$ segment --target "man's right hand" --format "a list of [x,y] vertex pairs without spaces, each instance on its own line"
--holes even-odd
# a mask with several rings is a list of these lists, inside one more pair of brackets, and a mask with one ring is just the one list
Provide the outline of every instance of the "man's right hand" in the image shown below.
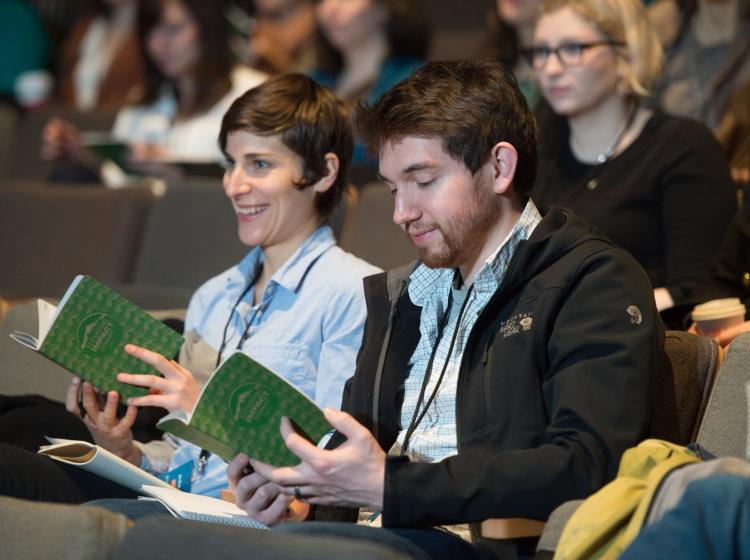
[[249,459],[246,454],[239,454],[228,465],[227,472],[231,490],[234,494],[237,506],[246,511],[249,516],[270,526],[274,526],[286,522],[303,520],[307,515],[309,509],[308,505],[295,500],[290,496],[282,494],[278,486],[255,472],[248,473]]
[[[72,381],[68,389],[66,401],[67,410],[81,419],[91,434],[95,443],[134,465],[139,466],[141,459],[141,451],[134,443],[131,429],[135,421],[137,413],[137,406],[128,406],[126,413],[121,419],[117,419],[117,407],[120,396],[114,391],[110,391],[102,408],[94,388],[90,383],[81,381],[77,376]],[[81,401],[79,406],[79,389],[81,393]]]

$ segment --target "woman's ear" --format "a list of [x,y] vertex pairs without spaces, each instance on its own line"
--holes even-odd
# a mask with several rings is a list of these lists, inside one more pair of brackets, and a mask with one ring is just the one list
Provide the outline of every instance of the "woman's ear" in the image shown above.
[[326,174],[322,177],[314,184],[313,189],[316,192],[321,193],[327,191],[333,184],[336,180],[338,176],[340,164],[338,156],[333,153],[326,153],[324,157],[326,170]]
[[490,165],[491,163],[493,174],[493,189],[496,194],[505,194],[512,185],[518,161],[518,154],[514,146],[507,142],[498,142],[491,150]]

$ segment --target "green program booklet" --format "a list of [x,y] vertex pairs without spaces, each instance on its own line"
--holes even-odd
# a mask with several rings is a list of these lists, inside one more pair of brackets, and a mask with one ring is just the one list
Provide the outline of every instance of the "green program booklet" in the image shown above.
[[160,375],[155,369],[136,358],[125,353],[124,346],[128,343],[136,344],[170,358],[178,352],[184,341],[182,336],[134,304],[91,277],[79,275],[73,281],[57,307],[38,299],[39,321],[39,331],[37,337],[17,331],[9,335],[16,341],[38,352],[47,358],[104,391],[116,390],[123,399],[147,394],[147,389],[117,382],[116,374],[121,372]]
[[203,389],[192,414],[172,413],[165,417],[157,424],[158,428],[195,444],[229,461],[242,451],[253,458],[278,466],[296,465],[300,460],[287,449],[279,432],[280,419],[284,416],[289,417],[300,435],[317,444],[332,428],[325,418],[321,409],[303,393],[280,376],[274,373],[241,352],[235,352],[215,371]]

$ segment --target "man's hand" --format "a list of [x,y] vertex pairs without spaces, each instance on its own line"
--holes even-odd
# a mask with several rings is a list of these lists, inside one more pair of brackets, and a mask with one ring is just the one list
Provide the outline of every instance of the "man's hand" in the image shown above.
[[[89,382],[83,382],[78,378],[74,378],[68,389],[66,400],[66,409],[80,418],[89,430],[96,444],[108,450],[136,466],[140,465],[141,451],[134,445],[131,429],[136,418],[137,410],[136,406],[128,406],[126,413],[121,419],[117,418],[117,407],[119,396],[116,391],[111,391],[107,396],[105,404],[101,407],[94,388]],[[81,391],[81,402],[79,407],[79,391]]]
[[328,408],[324,411],[328,422],[348,439],[335,450],[319,449],[294,431],[291,423],[287,418],[281,419],[281,432],[287,447],[303,461],[295,467],[275,467],[252,459],[251,464],[258,475],[279,485],[281,492],[289,496],[300,495],[304,501],[311,504],[353,507],[367,507],[377,511],[382,509],[383,499],[386,455],[370,432],[347,413]]
[[244,454],[239,454],[229,463],[227,471],[230,487],[235,496],[236,505],[246,511],[251,517],[268,525],[272,526],[291,521],[301,521],[306,517],[309,510],[309,506],[281,493],[280,488],[257,473],[251,472],[249,457]]
[[129,344],[124,347],[127,353],[156,368],[163,376],[120,373],[117,376],[118,381],[129,384],[148,388],[152,393],[146,396],[130,398],[127,404],[138,406],[155,406],[164,408],[171,412],[179,410],[191,413],[200,394],[201,388],[192,373],[173,360],[169,360],[159,354],[135,345]]

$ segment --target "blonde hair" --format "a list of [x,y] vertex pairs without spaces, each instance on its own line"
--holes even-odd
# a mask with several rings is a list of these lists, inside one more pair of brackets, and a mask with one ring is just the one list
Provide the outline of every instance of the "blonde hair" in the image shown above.
[[624,44],[624,56],[618,58],[618,70],[621,91],[627,95],[644,97],[650,95],[650,89],[661,73],[663,57],[663,51],[657,35],[649,20],[641,0],[545,0],[540,9],[542,15],[552,13],[567,6],[593,26],[608,39]]

